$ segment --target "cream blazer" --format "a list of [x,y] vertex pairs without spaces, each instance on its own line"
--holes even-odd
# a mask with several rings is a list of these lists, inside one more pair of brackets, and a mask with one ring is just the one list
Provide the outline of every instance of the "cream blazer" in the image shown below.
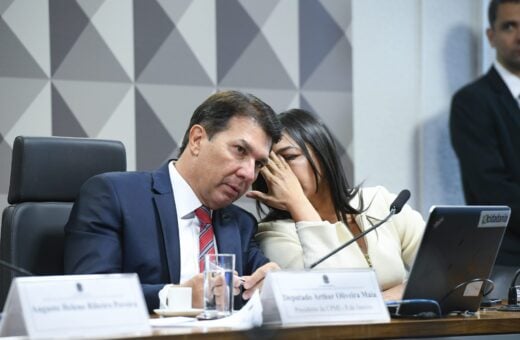
[[[341,221],[334,224],[324,221],[301,221],[296,223],[292,220],[279,220],[260,223],[256,237],[265,255],[284,269],[301,269],[306,268],[345,242],[353,238],[349,229]],[[425,225],[423,217],[409,206],[405,205],[401,212],[372,232],[365,236],[369,256],[376,274],[381,289],[385,290],[404,282],[410,269],[421,240]],[[361,229],[366,230],[381,220],[388,214],[390,205],[397,195],[389,193],[383,186],[362,188],[360,194],[363,198],[366,210],[354,218]],[[320,264],[315,268],[365,268],[369,266],[363,253],[356,242],[350,245]],[[355,196],[351,203],[353,207],[359,207],[359,196]]]

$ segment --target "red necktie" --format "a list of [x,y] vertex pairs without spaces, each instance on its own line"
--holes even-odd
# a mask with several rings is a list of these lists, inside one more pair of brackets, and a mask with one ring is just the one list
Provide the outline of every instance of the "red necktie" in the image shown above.
[[200,272],[204,272],[204,256],[207,254],[215,254],[214,237],[214,233],[209,208],[202,206],[195,210],[195,214],[199,220],[200,224],[199,245],[199,266]]

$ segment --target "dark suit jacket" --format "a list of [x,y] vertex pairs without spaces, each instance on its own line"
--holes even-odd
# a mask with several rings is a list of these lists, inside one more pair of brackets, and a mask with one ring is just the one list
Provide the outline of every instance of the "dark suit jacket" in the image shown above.
[[[167,164],[155,172],[127,172],[102,174],[91,178],[84,184],[72,210],[69,220],[65,228],[65,274],[123,273],[138,273],[149,310],[159,307],[158,291],[167,283],[179,283],[180,275],[180,251],[176,210]],[[268,262],[253,238],[257,229],[257,222],[253,215],[236,206],[233,205],[213,212],[213,223],[219,253],[232,253],[236,255],[236,269],[239,275],[249,275],[260,266]],[[243,302],[237,295],[234,306],[238,309]]]
[[520,109],[517,102],[493,66],[487,74],[461,89],[454,95],[451,108],[450,129],[452,143],[459,160],[465,197],[467,204],[504,204],[512,207],[512,213],[497,263],[508,265],[520,265]]

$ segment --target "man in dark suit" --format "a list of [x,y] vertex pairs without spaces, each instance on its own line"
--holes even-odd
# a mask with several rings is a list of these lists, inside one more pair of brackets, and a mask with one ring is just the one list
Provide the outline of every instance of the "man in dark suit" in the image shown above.
[[[267,163],[272,144],[280,139],[280,125],[272,109],[256,97],[235,91],[227,91],[212,95],[195,110],[183,140],[178,160],[171,160],[154,172],[107,173],[93,177],[84,184],[72,210],[69,221],[65,228],[65,272],[69,274],[120,273],[138,273],[149,310],[160,307],[158,293],[169,284],[192,287],[192,307],[203,307],[203,276],[200,271],[202,253],[199,249],[199,237],[202,233],[201,218],[196,212],[203,205],[211,214],[211,252],[235,254],[237,275],[242,276],[244,289],[242,297],[248,299],[261,282],[267,272],[278,267],[264,256],[253,239],[257,226],[255,217],[232,203],[246,192],[262,167]],[[239,307],[244,301],[237,297],[235,307]],[[235,295],[240,291],[235,281]]]
[[452,143],[459,160],[465,197],[468,204],[503,204],[511,207],[512,213],[497,261],[497,265],[520,267],[520,98],[520,1],[508,0],[492,0],[488,11],[490,26],[487,31],[489,42],[496,50],[496,61],[487,74],[461,89],[454,95],[451,108],[450,129]]

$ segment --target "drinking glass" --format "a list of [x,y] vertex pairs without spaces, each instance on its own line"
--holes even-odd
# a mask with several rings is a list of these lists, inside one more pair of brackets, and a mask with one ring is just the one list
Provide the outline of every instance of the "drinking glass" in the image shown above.
[[204,280],[204,317],[209,319],[223,317],[231,315],[233,308],[233,281],[235,265],[235,254],[207,254],[205,257]]

